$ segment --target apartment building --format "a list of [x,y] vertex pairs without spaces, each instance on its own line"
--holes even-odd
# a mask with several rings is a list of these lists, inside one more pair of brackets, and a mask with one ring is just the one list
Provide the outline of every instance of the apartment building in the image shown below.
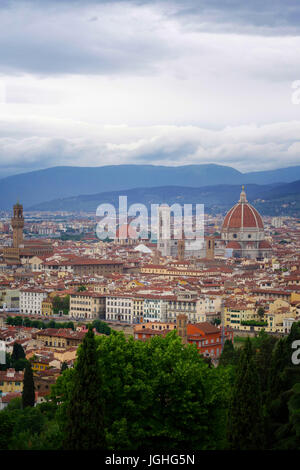
[[20,313],[29,314],[42,314],[42,304],[43,300],[47,298],[48,294],[45,290],[37,289],[24,289],[20,291]]
[[224,318],[226,327],[230,327],[236,329],[248,329],[242,327],[242,322],[247,321],[259,321],[260,319],[257,314],[255,304],[251,303],[247,303],[241,300],[235,301],[230,299],[225,302],[224,311]]
[[133,317],[133,296],[127,295],[115,294],[117,295],[110,295],[106,296],[106,312],[105,316],[106,320],[111,321],[123,322],[128,323],[133,323],[133,318],[135,318],[137,324],[138,320],[137,312],[138,314],[137,306],[137,302],[135,305],[135,317]]
[[5,371],[0,371],[0,395],[12,392],[22,392],[23,388],[24,371],[17,371],[12,368],[10,368]]
[[66,329],[62,328],[60,329],[50,328],[46,328],[48,329],[38,331],[35,336],[41,347],[49,347],[60,348],[77,347],[83,339],[86,333],[87,332],[75,331],[71,329]]
[[108,275],[112,273],[123,273],[123,262],[115,260],[95,259],[80,259],[72,261],[72,266],[74,274],[79,276],[88,275],[100,275],[104,276]]
[[21,292],[17,289],[4,289],[0,290],[0,308],[9,309],[19,309],[20,293]]
[[106,302],[105,295],[92,291],[83,291],[79,292],[70,294],[70,303],[69,316],[76,319],[90,319],[105,318],[105,314]]
[[106,320],[124,322],[132,324],[155,322],[176,322],[176,319],[179,314],[186,314],[191,323],[201,322],[206,320],[205,312],[200,307],[199,300],[191,295],[190,296],[149,294],[130,294],[126,295],[118,294],[106,296]]

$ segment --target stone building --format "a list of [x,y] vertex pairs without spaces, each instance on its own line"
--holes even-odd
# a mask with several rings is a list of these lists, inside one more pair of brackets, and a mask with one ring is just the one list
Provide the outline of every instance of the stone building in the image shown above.
[[23,234],[24,224],[23,207],[18,201],[13,207],[13,216],[11,220],[11,224],[13,231],[13,241],[11,247],[4,247],[3,254],[4,261],[8,264],[16,265],[20,265],[22,262],[39,255],[44,256],[50,256],[53,252],[52,245],[43,240],[23,240]]

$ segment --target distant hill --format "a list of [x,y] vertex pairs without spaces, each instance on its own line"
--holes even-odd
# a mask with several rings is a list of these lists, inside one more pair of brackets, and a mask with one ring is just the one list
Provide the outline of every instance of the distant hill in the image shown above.
[[212,164],[191,165],[176,167],[145,165],[120,165],[97,167],[55,167],[7,177],[0,180],[0,209],[10,209],[18,198],[23,204],[25,209],[37,204],[59,198],[75,197],[81,194],[85,195],[139,188],[145,188],[175,186],[196,188],[220,185],[262,184],[287,183],[300,179],[300,166],[268,171],[249,173],[244,174],[230,167]]
[[257,195],[253,202],[255,206],[262,214],[269,215],[287,215],[296,217],[300,217],[300,180],[287,184],[285,184],[274,187],[266,192],[263,192]]
[[[239,198],[241,190],[241,185],[218,185],[216,186],[207,186],[199,188],[193,188],[178,186],[168,186],[148,188],[138,188],[126,190],[100,193],[93,195],[83,195],[61,199],[56,199],[52,201],[31,206],[28,210],[47,211],[74,211],[95,212],[99,204],[104,203],[111,203],[118,209],[119,199],[120,195],[127,196],[128,200],[128,206],[134,203],[140,203],[145,204],[148,208],[152,204],[159,204],[166,203],[171,205],[175,203],[184,204],[192,204],[201,203],[205,204],[205,211],[216,213],[225,212],[237,202]],[[253,203],[264,214],[274,215],[279,213],[288,214],[296,216],[300,216],[300,206],[295,205],[296,196],[300,201],[300,181],[282,185],[278,184],[264,185],[258,185],[250,184],[246,186],[246,190],[248,201]],[[280,203],[282,196],[284,199],[283,203],[285,207],[281,207]],[[286,207],[287,202],[290,205]]]

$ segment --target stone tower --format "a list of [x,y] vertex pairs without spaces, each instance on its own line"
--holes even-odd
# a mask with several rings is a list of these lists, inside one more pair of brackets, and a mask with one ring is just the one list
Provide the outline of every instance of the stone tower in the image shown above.
[[23,210],[23,206],[17,202],[13,207],[13,216],[11,220],[11,224],[13,229],[13,248],[19,248],[23,243],[23,233],[24,223]]
[[215,241],[213,236],[210,236],[206,237],[206,258],[209,259],[214,259],[215,255]]
[[180,337],[181,337],[183,344],[187,344],[188,343],[187,332],[187,315],[183,314],[178,314],[176,318],[177,328],[177,332]]
[[183,239],[179,240],[178,241],[178,252],[177,250],[178,255],[177,257],[180,262],[184,261],[185,255],[185,240]]

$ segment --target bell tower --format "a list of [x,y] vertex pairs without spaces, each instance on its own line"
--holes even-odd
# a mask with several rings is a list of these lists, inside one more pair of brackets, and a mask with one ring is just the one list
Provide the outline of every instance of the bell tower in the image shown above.
[[206,258],[212,260],[215,258],[215,240],[213,236],[209,236],[207,237],[206,238]]
[[181,337],[183,344],[187,344],[188,343],[187,328],[187,315],[183,314],[178,314],[176,318],[177,326],[177,332],[180,337]]
[[177,257],[179,262],[180,262],[184,261],[185,255],[185,241],[184,239],[180,239],[179,241],[178,239],[178,255]]
[[19,248],[19,246],[23,244],[23,233],[24,223],[23,210],[23,206],[17,202],[13,207],[13,216],[11,220],[11,224],[13,229],[13,247],[15,248]]

